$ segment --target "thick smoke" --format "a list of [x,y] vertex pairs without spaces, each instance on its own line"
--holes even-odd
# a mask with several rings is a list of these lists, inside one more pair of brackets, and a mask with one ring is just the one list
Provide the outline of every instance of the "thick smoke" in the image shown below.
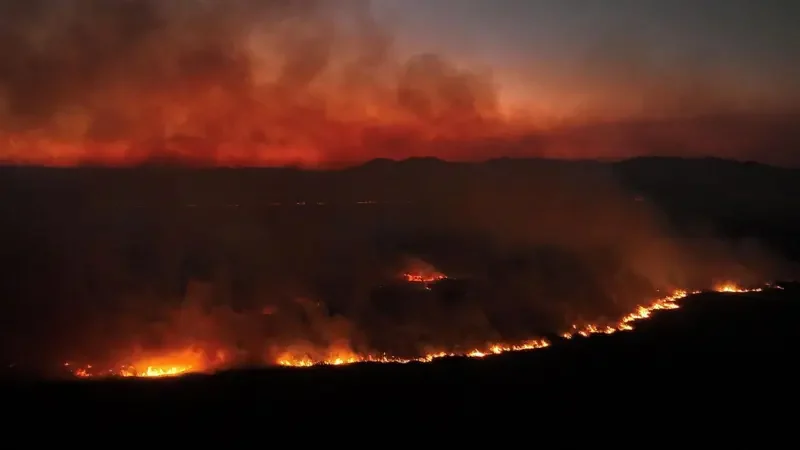
[[[0,157],[2,163],[69,166],[81,164],[133,165],[151,161],[209,165],[333,165],[383,157],[435,156],[448,159],[469,160],[498,155],[580,157],[617,157],[658,154],[722,155],[790,163],[798,162],[786,151],[799,142],[796,114],[775,118],[714,116],[698,122],[687,115],[753,112],[740,88],[758,83],[740,82],[736,68],[681,61],[665,68],[648,50],[637,48],[638,35],[615,40],[590,53],[585,66],[562,70],[548,90],[566,95],[564,101],[590,105],[590,111],[576,111],[571,124],[625,116],[622,124],[545,129],[551,118],[508,112],[497,94],[519,86],[499,86],[491,73],[461,67],[448,57],[434,54],[400,55],[386,26],[374,18],[368,1],[296,0],[176,0],[2,0],[0,4]],[[678,123],[628,121],[653,116],[679,116]],[[796,104],[785,96],[778,103]],[[548,65],[548,61],[533,61],[534,66]],[[529,83],[541,84],[535,76]]]
[[5,139],[1,156],[4,160],[43,164],[107,163],[128,164],[154,159],[169,159],[209,164],[306,164],[363,158],[364,148],[373,148],[374,154],[413,151],[405,141],[420,142],[497,134],[499,112],[492,78],[463,70],[440,56],[422,54],[403,61],[393,53],[392,40],[372,18],[368,2],[315,0],[158,1],[154,0],[6,0],[0,3],[0,119]]
[[[637,305],[675,288],[705,287],[729,277],[746,284],[775,278],[774,260],[754,244],[735,247],[707,238],[680,239],[650,203],[624,188],[606,165],[507,162],[467,165],[421,160],[395,164],[379,160],[362,167],[334,172],[304,172],[288,170],[193,172],[151,170],[125,171],[5,172],[1,193],[10,213],[1,215],[4,273],[0,289],[10,308],[3,331],[13,361],[78,359],[133,363],[177,356],[204,365],[276,362],[285,357],[333,358],[358,353],[416,356],[431,351],[469,349],[488,342],[520,340],[561,331],[572,324],[614,320]],[[579,155],[583,148],[608,148],[607,152],[674,151],[676,133],[651,130],[648,124],[539,134],[502,115],[491,76],[462,69],[438,54],[399,59],[385,30],[372,19],[366,2],[301,1],[5,0],[0,5],[0,159],[31,164],[138,163],[154,160],[183,163],[260,165],[358,160],[381,155],[431,155],[469,158],[490,153]],[[450,278],[429,285],[404,281],[407,271],[442,272]]]

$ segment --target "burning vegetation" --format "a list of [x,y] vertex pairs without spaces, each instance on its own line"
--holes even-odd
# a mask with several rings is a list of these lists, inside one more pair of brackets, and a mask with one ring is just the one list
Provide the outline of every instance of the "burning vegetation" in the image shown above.
[[[13,261],[1,290],[11,319],[2,332],[10,344],[3,350],[6,361],[63,374],[63,368],[78,376],[163,376],[265,365],[284,366],[336,365],[363,362],[424,362],[451,355],[479,356],[548,346],[565,337],[626,330],[656,310],[674,308],[687,293],[706,289],[720,279],[735,279],[743,286],[760,286],[767,280],[795,278],[782,275],[782,262],[754,244],[738,246],[708,237],[687,239],[673,232],[650,203],[636,201],[602,169],[563,173],[550,167],[540,171],[422,162],[393,169],[389,185],[407,201],[375,188],[389,176],[380,165],[344,172],[261,171],[265,188],[238,189],[242,172],[234,171],[235,179],[187,184],[183,172],[113,171],[99,170],[99,178],[73,171],[59,172],[58,191],[32,188],[24,206],[0,217],[6,253]],[[355,202],[367,191],[371,202]],[[357,195],[335,186],[358,188]],[[189,181],[206,174],[188,172]],[[267,197],[276,191],[288,198]],[[276,201],[293,207],[274,207]]]
[[[424,363],[447,357],[457,357],[480,358],[509,352],[534,350],[548,347],[552,344],[546,338],[538,338],[514,344],[488,343],[481,347],[462,352],[442,351],[429,353],[413,358],[404,358],[383,354],[358,354],[348,348],[319,350],[313,348],[308,354],[299,349],[279,354],[275,360],[264,360],[262,366],[276,365],[290,367],[308,367],[320,365],[330,365],[335,366],[359,363],[387,363],[404,364],[413,362]],[[228,367],[223,353],[218,353],[216,361],[212,362],[205,359],[202,352],[188,350],[177,353],[166,353],[156,358],[142,359],[131,365],[123,365],[115,368],[97,370],[91,365],[74,367],[69,363],[65,363],[65,368],[73,375],[80,378],[107,377],[137,377],[150,378],[175,376],[199,372],[211,372]],[[560,335],[565,339],[571,339],[576,336],[587,337],[597,333],[607,334],[633,330],[636,322],[648,319],[655,311],[676,309],[680,308],[679,301],[693,293],[679,290],[667,296],[638,307],[615,323],[572,325],[569,330]],[[744,289],[733,283],[722,283],[713,288],[714,292],[731,293],[760,292],[762,288]],[[414,272],[403,273],[404,278],[410,283],[426,282],[421,280],[439,281],[447,278],[442,274],[430,277]]]
[[[496,161],[485,164],[449,164],[427,157],[395,164],[382,160],[342,170],[184,171],[160,166],[319,166],[384,157],[432,156],[465,160],[491,155],[580,156],[591,140],[581,133],[547,134],[526,115],[517,116],[504,110],[493,74],[466,68],[441,55],[401,56],[365,1],[285,0],[188,1],[32,0],[0,3],[0,164],[57,166],[135,166],[152,162],[157,167],[5,173],[0,227],[6,271],[0,293],[13,317],[2,330],[9,360],[69,361],[68,370],[79,376],[160,376],[261,364],[295,365],[427,361],[452,354],[476,356],[549,345],[541,336],[585,334],[623,330],[655,309],[676,308],[678,299],[724,276],[751,286],[776,277],[776,262],[757,245],[723,242],[708,235],[679,236],[649,202],[639,201],[599,164],[577,163],[572,170],[548,161],[538,169]],[[648,152],[624,144],[627,133],[603,129],[615,152]],[[671,131],[662,136],[643,133],[642,142],[676,142]]]

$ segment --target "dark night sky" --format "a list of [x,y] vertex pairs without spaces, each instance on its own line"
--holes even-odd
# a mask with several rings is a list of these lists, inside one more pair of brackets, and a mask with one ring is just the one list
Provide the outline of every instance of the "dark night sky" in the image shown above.
[[628,87],[664,73],[721,79],[730,90],[752,101],[767,101],[784,105],[797,102],[800,80],[800,2],[789,0],[702,0],[493,0],[374,0],[375,9],[382,19],[393,23],[398,43],[413,50],[432,49],[464,59],[481,62],[493,68],[507,99],[524,99],[545,108],[563,108],[587,102],[591,97],[589,86],[598,86],[596,72],[621,61],[636,68],[628,71],[622,83]]

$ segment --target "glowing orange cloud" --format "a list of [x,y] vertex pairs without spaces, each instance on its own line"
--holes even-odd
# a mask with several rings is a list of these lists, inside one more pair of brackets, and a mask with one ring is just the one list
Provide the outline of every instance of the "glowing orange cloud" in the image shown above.
[[[0,65],[0,163],[61,166],[85,164],[133,165],[154,161],[226,166],[321,165],[362,161],[378,157],[435,156],[458,160],[503,156],[608,156],[609,152],[639,154],[651,151],[640,147],[651,135],[622,146],[603,137],[586,140],[581,133],[542,134],[542,123],[554,124],[522,107],[507,108],[503,103],[520,103],[499,95],[526,91],[525,85],[501,86],[490,72],[465,69],[451,59],[429,53],[400,57],[386,28],[375,21],[366,2],[208,1],[192,8],[153,0],[130,2],[99,2],[32,0],[23,8],[2,11],[0,45],[4,57]],[[539,96],[553,111],[567,93]],[[631,97],[606,90],[611,96],[610,105]],[[675,98],[672,93],[654,98]]]

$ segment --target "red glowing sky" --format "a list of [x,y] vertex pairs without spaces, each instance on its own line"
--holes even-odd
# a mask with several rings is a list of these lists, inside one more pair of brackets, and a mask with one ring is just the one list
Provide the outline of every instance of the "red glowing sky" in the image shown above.
[[[135,3],[34,0],[24,3],[0,0],[0,48],[5,56],[0,63],[0,160],[4,163],[67,166],[82,164],[130,165],[154,160],[217,165],[323,165],[358,162],[378,157],[434,156],[462,160],[510,156],[581,158],[617,158],[644,155],[722,156],[796,165],[794,151],[800,144],[795,86],[775,66],[753,64],[747,56],[760,47],[724,40],[725,30],[706,26],[694,41],[727,43],[740,49],[740,59],[696,57],[707,53],[692,48],[666,56],[667,43],[680,47],[680,41],[644,40],[603,31],[624,17],[646,24],[646,8],[633,15],[630,3],[605,10],[596,23],[576,20],[571,7],[510,8],[511,16],[476,0],[442,9],[430,3],[362,2],[208,1],[201,6],[143,0]],[[663,35],[680,35],[680,22],[666,20],[655,28]],[[650,16],[672,17],[652,10]]]

